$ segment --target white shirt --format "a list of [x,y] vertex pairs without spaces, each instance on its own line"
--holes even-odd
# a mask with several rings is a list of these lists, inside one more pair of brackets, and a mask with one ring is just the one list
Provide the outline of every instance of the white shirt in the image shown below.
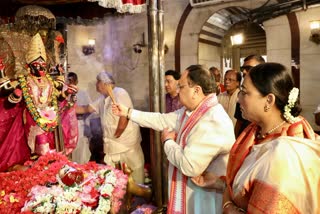
[[[129,150],[134,147],[141,142],[140,130],[139,126],[131,121],[129,121],[127,127],[119,138],[114,137],[114,135],[118,125],[119,117],[114,115],[112,112],[112,102],[109,96],[105,98],[104,96],[101,96],[93,103],[89,105],[100,115],[102,128],[103,130],[104,144],[105,154],[115,154],[125,152]],[[133,105],[128,93],[123,88],[115,87],[113,91],[116,102],[132,108]]]
[[222,105],[229,116],[233,123],[233,126],[235,126],[237,120],[234,116],[236,107],[236,105],[238,98],[238,94],[240,90],[237,88],[231,96],[227,93],[227,91],[224,92],[219,94],[218,96],[218,100],[221,105]]
[[[226,168],[229,152],[235,140],[232,122],[220,104],[217,104],[205,113],[194,126],[189,133],[186,140],[186,145],[183,149],[180,143],[173,140],[167,140],[164,146],[164,150],[170,163],[169,166],[168,181],[169,194],[173,169],[173,166],[177,167],[180,172],[189,177],[201,175],[205,171],[209,171],[218,176],[224,176],[226,173]],[[151,128],[158,131],[168,128],[176,131],[178,135],[177,140],[181,134],[180,130],[183,125],[192,112],[188,112],[183,122],[179,123],[186,108],[184,107],[176,111],[165,114],[151,112],[144,112],[133,110],[130,118],[141,126]],[[186,194],[187,202],[187,213],[222,213],[222,193],[209,192],[196,186],[188,179]]]

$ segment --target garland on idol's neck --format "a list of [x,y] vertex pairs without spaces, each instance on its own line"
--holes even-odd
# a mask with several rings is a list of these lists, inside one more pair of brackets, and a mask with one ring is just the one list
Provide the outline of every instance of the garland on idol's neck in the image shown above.
[[[18,78],[23,94],[24,99],[28,110],[30,113],[32,117],[39,127],[45,131],[53,131],[56,127],[58,123],[58,100],[57,102],[58,93],[54,89],[51,96],[51,106],[53,107],[54,111],[56,114],[56,116],[54,120],[46,120],[48,119],[42,117],[39,113],[40,108],[39,110],[36,106],[29,92],[28,88],[27,77],[24,75],[19,75]],[[53,88],[53,81],[50,75],[46,73],[46,77]]]
[[299,93],[299,89],[295,87],[290,91],[288,99],[288,103],[286,104],[284,108],[284,112],[283,115],[287,122],[291,123],[291,124],[297,121],[298,121],[298,117],[294,117],[291,113],[291,110],[294,106],[298,98]]

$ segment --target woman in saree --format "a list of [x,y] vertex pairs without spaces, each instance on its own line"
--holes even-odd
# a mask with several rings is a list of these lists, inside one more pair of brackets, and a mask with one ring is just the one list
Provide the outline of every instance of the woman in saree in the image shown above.
[[[230,152],[226,176],[226,187],[223,200],[223,213],[320,213],[320,196],[319,192],[320,176],[319,166],[320,162],[320,141],[308,122],[299,114],[301,110],[298,99],[299,90],[294,87],[293,81],[283,65],[276,63],[265,63],[252,68],[244,80],[239,96],[239,101],[243,117],[252,122],[241,134],[237,139]],[[192,180],[204,187],[211,187],[213,178],[209,175],[204,175]]]
[[226,178],[227,188],[224,195],[224,203],[223,207],[225,213],[243,212],[254,213],[319,213],[320,198],[319,193],[320,172],[318,168],[320,161],[320,143],[308,122],[303,117],[298,116],[301,111],[298,99],[299,90],[294,87],[293,81],[283,65],[275,63],[266,63],[253,68],[245,78],[239,96],[239,102],[241,107],[242,115],[252,123],[238,138],[230,153]]

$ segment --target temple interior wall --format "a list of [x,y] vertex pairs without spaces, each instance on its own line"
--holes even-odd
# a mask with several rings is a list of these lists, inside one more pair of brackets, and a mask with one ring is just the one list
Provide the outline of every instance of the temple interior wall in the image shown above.
[[[134,106],[138,109],[149,110],[149,74],[148,45],[142,48],[142,52],[138,54],[133,51],[133,45],[142,41],[142,36],[144,32],[146,44],[148,40],[147,11],[141,14],[129,15],[123,15],[112,17],[105,17],[104,21],[91,25],[67,25],[68,35],[67,39],[68,47],[68,58],[69,70],[77,73],[79,77],[79,87],[88,91],[92,99],[96,99],[95,82],[96,74],[103,70],[113,72],[118,86],[125,88],[131,96]],[[320,97],[317,93],[320,89],[320,77],[319,73],[320,61],[320,50],[319,45],[309,41],[310,31],[309,24],[310,20],[319,20],[320,8],[310,8],[305,11],[296,12],[300,34],[300,79],[302,115],[307,118],[315,129],[320,129],[315,125],[312,112],[320,102]],[[180,52],[181,52],[181,70],[192,64],[200,63],[209,66],[215,65],[220,62],[217,58],[220,49],[216,48],[217,53],[212,53],[198,44],[198,37],[201,27],[212,14],[220,9],[231,6],[240,6],[248,8],[254,8],[262,5],[263,1],[252,0],[233,3],[226,3],[215,5],[209,7],[193,8],[186,21],[182,31]],[[267,61],[279,62],[291,68],[291,37],[289,24],[287,16],[281,16],[263,23],[267,38]],[[165,70],[175,68],[174,48],[177,28],[182,15],[189,2],[188,0],[177,0],[173,1],[164,1],[164,40],[169,49],[165,57]],[[95,53],[85,56],[82,52],[82,46],[87,44],[89,38],[96,39]]]

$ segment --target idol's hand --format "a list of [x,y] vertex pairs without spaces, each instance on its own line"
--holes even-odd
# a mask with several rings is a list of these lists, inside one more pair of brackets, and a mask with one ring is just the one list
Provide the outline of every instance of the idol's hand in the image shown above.
[[128,113],[129,108],[123,105],[115,103],[117,104],[114,104],[113,102],[112,107],[112,111],[114,115],[118,116],[122,116],[127,117],[129,112]]
[[14,89],[13,93],[15,97],[21,97],[22,95],[22,90],[18,88]]
[[78,91],[78,87],[77,86],[73,84],[70,84],[68,85],[67,94],[75,95]]

